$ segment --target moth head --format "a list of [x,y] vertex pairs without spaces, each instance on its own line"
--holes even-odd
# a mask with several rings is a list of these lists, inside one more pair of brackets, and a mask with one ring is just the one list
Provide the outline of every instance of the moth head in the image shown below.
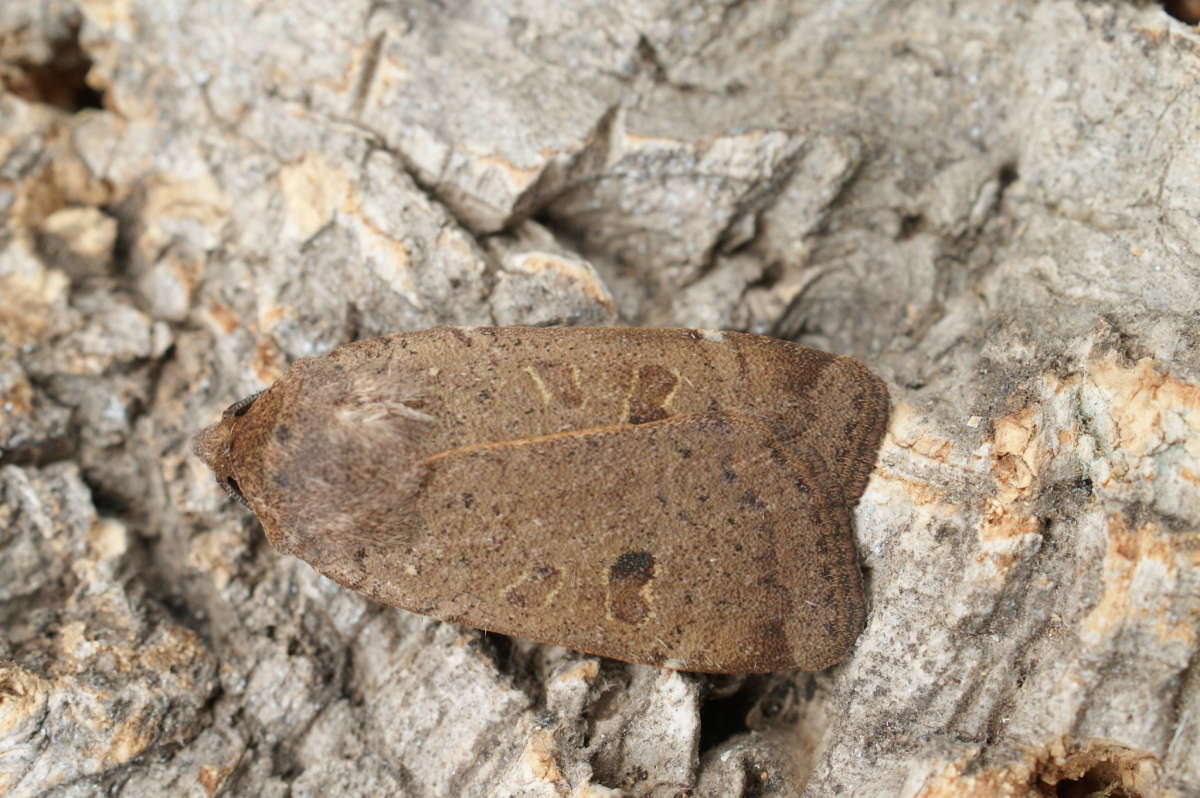
[[262,392],[244,398],[230,405],[223,413],[220,421],[204,429],[195,436],[193,443],[193,452],[212,470],[217,481],[230,497],[248,507],[249,505],[240,487],[236,471],[237,460],[234,455],[234,441],[240,421],[250,409]]

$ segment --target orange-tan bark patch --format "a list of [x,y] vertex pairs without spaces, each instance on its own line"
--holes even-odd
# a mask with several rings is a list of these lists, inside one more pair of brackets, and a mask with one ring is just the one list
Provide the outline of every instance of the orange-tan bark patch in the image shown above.
[[252,364],[255,375],[264,384],[270,384],[274,382],[282,375],[285,364],[285,360],[272,339],[268,337],[261,337],[256,345]]
[[557,749],[552,734],[548,731],[543,730],[532,733],[522,754],[522,760],[534,778],[541,781],[555,783],[563,781],[563,775],[556,762]]
[[1090,375],[1092,382],[1109,396],[1113,439],[1116,447],[1135,456],[1141,456],[1158,447],[1163,442],[1169,415],[1176,415],[1186,428],[1185,445],[1189,454],[1196,462],[1200,462],[1200,387],[1159,372],[1157,363],[1150,359],[1142,359],[1131,368],[1122,366],[1113,355],[1092,364]]
[[1117,634],[1127,625],[1153,629],[1156,637],[1162,643],[1182,643],[1190,648],[1196,645],[1196,629],[1200,622],[1200,612],[1194,605],[1190,613],[1181,613],[1169,604],[1172,590],[1156,590],[1153,596],[1138,591],[1136,578],[1143,569],[1153,569],[1157,572],[1152,581],[1160,586],[1178,581],[1180,565],[1187,568],[1200,567],[1200,532],[1180,533],[1165,533],[1152,521],[1131,529],[1122,514],[1111,514],[1108,520],[1107,546],[1102,568],[1104,588],[1102,598],[1083,621],[1084,640],[1094,643]]
[[209,302],[207,309],[209,318],[218,329],[222,333],[227,335],[233,332],[238,328],[239,324],[236,314],[228,307],[214,299]]
[[993,449],[994,455],[993,474],[1001,490],[1002,501],[1011,501],[1028,492],[1036,479],[1043,456],[1037,444],[1037,424],[1034,417],[1036,409],[1032,406],[996,419],[994,423]]
[[1041,795],[1114,795],[1119,794],[1158,795],[1159,779],[1157,760],[1147,752],[1116,745],[1104,740],[1089,740],[1070,749],[1059,739],[1040,749],[1028,749],[1016,754],[1014,760],[982,769],[976,765],[977,752],[973,749],[956,761],[945,763],[929,774],[913,798],[1024,798]]

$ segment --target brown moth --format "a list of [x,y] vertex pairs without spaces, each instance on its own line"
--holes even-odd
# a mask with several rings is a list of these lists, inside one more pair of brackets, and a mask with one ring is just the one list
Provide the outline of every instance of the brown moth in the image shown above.
[[346,344],[326,355],[298,360],[270,389],[235,404],[196,438],[195,450],[227,489],[254,510],[274,548],[301,557],[329,578],[374,600],[448,621],[634,662],[690,671],[724,673],[824,668],[845,658],[864,624],[864,601],[850,518],[873,468],[889,413],[885,385],[854,360],[763,336],[680,328],[436,328]]

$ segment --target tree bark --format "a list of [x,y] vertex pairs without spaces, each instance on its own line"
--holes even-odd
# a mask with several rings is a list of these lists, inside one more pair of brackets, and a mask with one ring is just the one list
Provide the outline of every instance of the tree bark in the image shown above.
[[[1186,796],[1200,793],[1200,111],[1200,34],[1154,4],[1052,0],[1037,3],[683,2],[262,3],[245,0],[7,0],[0,9],[0,791],[12,796],[531,796]],[[862,359],[888,383],[894,412],[878,463],[855,517],[868,593],[869,621],[848,661],[825,672],[715,678],[635,666],[447,625],[370,603],[267,547],[255,520],[215,487],[187,440],[232,401],[268,386],[291,361],[357,338],[441,325],[497,324],[699,325],[771,334]]]

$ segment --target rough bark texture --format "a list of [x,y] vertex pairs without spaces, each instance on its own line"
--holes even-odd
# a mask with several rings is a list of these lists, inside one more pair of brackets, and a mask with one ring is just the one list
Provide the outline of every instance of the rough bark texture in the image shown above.
[[[778,2],[408,3],[224,0],[6,0],[0,7],[0,787],[12,796],[595,796],[1186,796],[1200,793],[1200,116],[1200,35],[1153,4],[1118,2]],[[289,361],[358,337],[448,323],[624,323],[724,327],[769,333],[863,359],[890,384],[894,419],[855,522],[869,589],[869,622],[850,661],[828,672],[729,679],[656,671],[453,627],[370,604],[266,546],[254,522],[217,489],[185,440],[231,401],[268,385]]]

